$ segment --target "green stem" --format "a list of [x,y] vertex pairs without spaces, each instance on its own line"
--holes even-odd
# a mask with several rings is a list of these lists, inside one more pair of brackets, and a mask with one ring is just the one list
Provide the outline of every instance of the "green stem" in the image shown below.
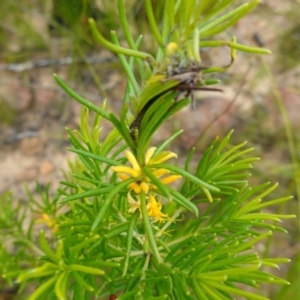
[[143,272],[141,278],[142,280],[145,279],[146,275],[146,271],[148,270],[150,259],[151,256],[149,252],[146,256],[145,262],[143,267],[142,270]]
[[123,272],[122,276],[125,276],[127,273],[127,271],[129,263],[130,256],[132,248],[132,241],[134,230],[137,220],[139,216],[139,211],[136,211],[132,217],[130,221],[127,233],[126,253]]
[[162,262],[162,258],[161,258],[158,250],[157,247],[149,218],[147,209],[146,196],[144,192],[141,192],[140,196],[141,204],[141,211],[144,225],[147,236],[149,242],[154,256],[158,263],[160,263]]
[[193,54],[195,55],[193,55],[196,62],[200,63],[201,61],[200,53],[200,49],[199,44],[200,44],[199,35],[199,31],[196,27],[194,31],[193,44]]

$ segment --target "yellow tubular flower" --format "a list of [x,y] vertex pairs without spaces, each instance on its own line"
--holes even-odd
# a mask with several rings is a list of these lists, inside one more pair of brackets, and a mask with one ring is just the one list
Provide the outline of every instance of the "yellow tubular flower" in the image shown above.
[[147,209],[149,217],[151,217],[155,218],[154,222],[161,221],[159,222],[163,222],[170,219],[167,214],[161,213],[162,205],[161,203],[156,201],[155,197],[152,194],[151,196],[150,194],[149,199],[147,206]]
[[167,169],[164,169],[160,168],[162,169],[157,169],[152,172],[153,174],[154,175],[158,178],[166,174],[170,173],[171,172]]
[[47,225],[47,226],[53,230],[53,232],[57,232],[58,230],[58,228],[56,224],[58,222],[54,219],[50,219],[52,218],[46,213],[42,213],[42,218],[37,219],[36,222],[37,223],[43,223]]
[[[165,185],[173,182],[183,177],[180,175],[171,175],[169,176],[168,176],[162,179],[160,179],[161,183]],[[150,184],[150,189],[157,189],[157,186],[152,184]]]
[[146,153],[145,158],[145,164],[148,165],[149,161],[153,155],[157,148],[155,147],[151,147],[151,149],[150,147]]
[[[154,222],[163,222],[170,219],[167,214],[161,213],[162,205],[160,202],[156,201],[155,196],[151,195],[150,194],[147,198],[147,212],[149,217],[154,219]],[[130,206],[128,213],[134,213],[138,209],[140,212],[140,204],[141,206],[140,199],[136,200],[134,199],[129,191],[127,195],[128,202]]]
[[125,180],[129,178],[129,176],[125,174],[120,173],[116,175],[118,176],[118,177],[124,181]]
[[[158,189],[155,185],[151,184],[151,180],[141,172],[141,167],[138,163],[134,155],[129,151],[125,151],[125,155],[132,167],[124,166],[115,166],[111,167],[112,171],[117,173],[117,175],[121,180],[125,180],[131,177],[136,179],[136,181],[128,185],[128,188],[138,194],[142,191],[147,195],[149,193],[149,189]],[[161,163],[171,158],[177,158],[177,156],[174,152],[166,151],[161,152],[153,157],[154,154],[157,148],[156,147],[152,147],[147,150],[145,157],[145,165],[150,168],[151,171],[156,178],[159,178],[171,172],[167,169],[160,168],[156,169],[154,165]],[[159,180],[164,184],[168,184],[182,177],[178,175],[171,175]]]
[[132,168],[125,166],[113,166],[115,167],[111,167],[111,170],[118,173],[126,173],[130,175],[135,178],[139,177],[141,173],[141,172]]
[[133,154],[129,151],[125,151],[125,156],[126,156],[128,160],[131,164],[134,170],[140,171],[141,170],[139,165],[136,159]]
[[149,185],[145,182],[141,182],[140,186],[142,191],[144,191],[147,195],[149,191]]
[[169,151],[165,151],[161,152],[154,157],[149,160],[149,165],[159,164],[169,159],[173,158],[177,158],[177,154],[174,153]]
[[141,191],[142,190],[139,184],[135,182],[134,182],[130,184],[129,185],[130,189],[134,191],[135,193],[139,194]]
[[172,175],[167,177],[166,177],[162,179],[161,180],[162,183],[164,184],[168,184],[173,182],[181,178],[183,176],[179,175]]

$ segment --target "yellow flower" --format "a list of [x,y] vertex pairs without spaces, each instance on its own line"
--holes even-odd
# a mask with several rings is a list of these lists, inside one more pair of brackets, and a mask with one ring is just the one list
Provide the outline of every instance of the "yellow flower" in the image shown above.
[[37,218],[36,223],[45,223],[47,226],[53,230],[53,232],[57,232],[58,230],[58,228],[56,224],[57,223],[55,219],[50,219],[52,218],[48,215],[50,214],[43,213],[42,216],[43,217],[38,219]]
[[[157,187],[151,184],[150,180],[142,172],[141,167],[138,163],[134,155],[129,151],[125,151],[125,155],[132,166],[133,167],[123,166],[117,166],[111,167],[111,170],[117,173],[120,179],[125,180],[131,177],[138,179],[129,185],[130,190],[133,190],[137,195],[143,191],[148,195],[149,189],[156,189]],[[161,152],[153,157],[156,150],[155,146],[148,149],[145,155],[145,160],[144,165],[150,168],[153,173],[155,177],[159,178],[171,172],[167,169],[159,168],[160,169],[151,168],[153,165],[162,163],[167,160],[173,158],[177,158],[177,156],[174,152],[166,151]],[[180,178],[180,175],[171,175],[163,178],[161,181],[164,184],[168,184]]]
[[[154,222],[158,221],[163,222],[170,219],[167,214],[162,213],[161,211],[162,207],[161,203],[156,201],[155,196],[151,195],[147,196],[147,208],[148,216],[152,218],[154,218]],[[141,204],[140,199],[136,201],[134,200],[129,191],[127,196],[130,207],[128,211],[130,213],[134,213],[138,208],[140,211],[140,206]]]
[[[142,167],[147,166],[155,177],[160,179],[162,184],[168,184],[180,178],[180,175],[174,175],[164,176],[170,173],[169,169],[159,168],[155,168],[155,164],[159,164],[169,159],[178,157],[175,153],[168,151],[163,151],[156,155],[154,155],[156,148],[152,147],[146,152],[145,157],[144,165],[140,166],[135,157],[130,151],[125,151],[125,155],[130,163],[132,167],[124,166],[115,166],[111,167],[111,170],[116,173],[121,180],[125,180],[132,177],[136,179],[135,182],[128,185],[129,191],[127,195],[128,202],[130,206],[128,213],[134,213],[138,208],[140,212],[140,200],[139,195],[142,191],[146,194],[147,200],[147,209],[149,217],[153,218],[155,223],[158,221],[163,222],[170,219],[167,214],[161,213],[162,205],[160,202],[156,201],[155,196],[149,193],[149,189],[157,189],[156,185],[152,184],[150,179],[142,172]],[[135,195],[131,195],[131,191],[134,191]]]
[[161,203],[156,201],[155,197],[153,195],[149,195],[149,197],[147,205],[147,209],[149,217],[151,217],[155,218],[155,221],[153,222],[157,222],[158,221],[163,222],[170,219],[167,214],[161,213],[162,205]]
[[179,47],[177,46],[179,45],[174,42],[170,42],[166,47],[166,51],[168,56],[170,56],[176,53]]

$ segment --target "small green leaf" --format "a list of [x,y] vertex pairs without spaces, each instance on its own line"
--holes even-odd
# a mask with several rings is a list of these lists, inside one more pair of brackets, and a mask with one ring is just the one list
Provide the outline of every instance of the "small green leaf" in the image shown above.
[[49,258],[52,262],[57,263],[59,262],[59,260],[56,256],[52,251],[49,246],[45,237],[45,234],[43,230],[41,230],[39,236],[39,240],[40,246],[41,248],[44,252]]
[[156,168],[163,168],[168,169],[174,173],[180,175],[188,180],[189,180],[201,186],[206,188],[210,191],[214,191],[216,192],[220,191],[219,189],[214,186],[207,183],[189,173],[178,167],[168,164],[156,164],[152,166]]
[[118,184],[112,189],[110,189],[110,191],[100,209],[95,219],[91,229],[93,231],[95,230],[101,221],[103,217],[104,217],[107,210],[114,198],[120,191],[128,186],[128,185],[136,180],[135,178],[130,178]]
[[42,295],[54,285],[58,277],[59,276],[53,276],[45,282],[40,285],[28,298],[28,300],[40,300]]
[[55,74],[53,74],[53,76],[56,81],[70,96],[83,105],[89,109],[95,112],[100,115],[104,118],[108,120],[110,120],[109,115],[106,111],[103,110],[99,107],[93,104],[84,98],[80,96],[71,89],[66,84],[60,77]]
[[114,188],[114,186],[109,186],[111,187],[107,187],[96,189],[91,189],[85,192],[74,194],[66,197],[60,200],[59,203],[63,204],[68,202],[86,198],[94,196],[98,196],[110,193]]
[[82,288],[91,292],[95,291],[94,290],[94,288],[86,282],[78,272],[74,271],[72,271],[72,275],[73,275],[75,280]]
[[77,271],[89,274],[98,275],[102,275],[106,273],[102,270],[97,268],[97,269],[92,267],[81,265],[76,264],[72,264],[67,266],[68,270],[75,271]]

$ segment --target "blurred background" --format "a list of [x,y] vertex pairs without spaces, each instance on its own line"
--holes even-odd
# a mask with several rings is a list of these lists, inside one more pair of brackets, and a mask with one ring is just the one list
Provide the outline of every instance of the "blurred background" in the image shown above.
[[[107,99],[109,109],[118,112],[121,106],[126,83],[126,78],[116,56],[96,44],[90,34],[86,19],[94,17],[102,34],[109,39],[110,30],[115,30],[121,40],[123,36],[119,24],[116,0],[28,0],[22,1],[0,1],[0,194],[12,189],[15,199],[20,199],[26,205],[27,199],[24,190],[24,182],[28,182],[29,189],[34,193],[37,180],[42,186],[50,182],[53,190],[57,188],[63,176],[61,169],[68,170],[68,159],[74,157],[65,150],[69,145],[65,128],[77,129],[81,106],[66,95],[54,81],[52,74],[56,73],[81,95],[99,106]],[[284,221],[283,225],[290,234],[276,233],[259,251],[265,255],[290,258],[292,262],[276,272],[291,282],[291,287],[268,286],[265,293],[272,299],[300,299],[299,209],[300,175],[300,0],[265,0],[257,9],[240,21],[232,28],[221,34],[218,38],[229,40],[234,34],[240,44],[269,48],[274,54],[266,56],[261,56],[238,52],[235,64],[226,72],[215,76],[223,82],[217,86],[223,89],[223,93],[201,93],[197,95],[196,109],[186,108],[173,118],[156,134],[154,143],[158,143],[181,127],[185,132],[172,144],[172,151],[182,155],[187,154],[191,147],[196,146],[200,157],[202,152],[216,136],[224,137],[231,129],[236,130],[230,143],[235,144],[247,140],[249,146],[255,148],[254,155],[261,158],[253,170],[253,184],[269,181],[280,184],[273,197],[294,195],[294,200],[278,208],[278,213],[297,214],[297,218]],[[150,37],[142,0],[124,0],[134,37],[144,36],[142,49],[155,53],[155,42]],[[204,66],[226,66],[230,61],[230,51],[225,47],[201,51]],[[103,122],[103,137],[111,129],[110,124]],[[160,14],[159,0],[155,0],[154,5],[155,13]],[[247,1],[235,1],[236,5]]]

